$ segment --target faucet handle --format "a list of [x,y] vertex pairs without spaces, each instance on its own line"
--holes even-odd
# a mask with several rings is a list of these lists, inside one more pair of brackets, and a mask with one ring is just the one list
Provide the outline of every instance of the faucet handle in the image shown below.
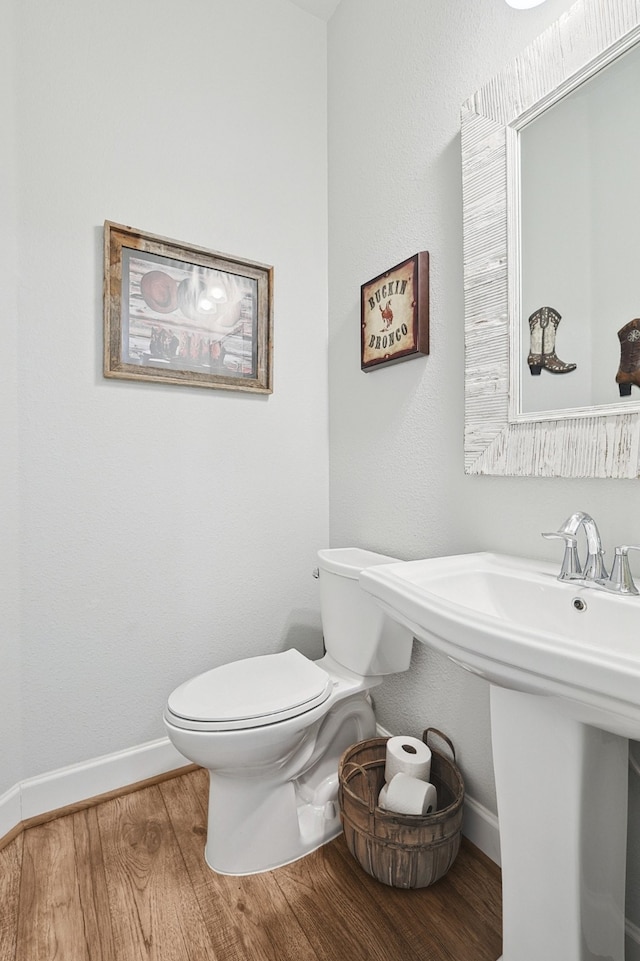
[[565,531],[559,531],[555,532],[546,532],[541,535],[547,539],[559,539],[565,541],[565,549],[559,579],[570,579],[580,577],[582,572],[577,550],[577,536]]
[[640,550],[640,546],[630,545],[622,545],[615,548],[615,555],[609,579],[609,589],[617,593],[624,594],[638,595],[640,593],[635,585],[629,565],[628,554],[629,550]]
[[603,561],[604,552],[601,548],[592,554],[588,554],[585,564],[583,575],[585,579],[594,580],[594,581],[607,580],[609,576]]

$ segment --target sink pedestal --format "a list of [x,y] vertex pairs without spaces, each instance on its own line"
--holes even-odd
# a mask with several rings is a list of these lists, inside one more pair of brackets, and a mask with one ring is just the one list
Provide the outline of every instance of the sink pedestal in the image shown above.
[[491,685],[491,723],[500,830],[503,883],[503,961],[624,961],[626,832],[627,820],[628,740],[579,722],[571,716],[572,704]]

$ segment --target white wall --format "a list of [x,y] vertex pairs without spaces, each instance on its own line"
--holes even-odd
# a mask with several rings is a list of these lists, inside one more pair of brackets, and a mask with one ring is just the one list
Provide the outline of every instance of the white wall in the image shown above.
[[3,135],[0,141],[0,221],[4,227],[0,231],[0,289],[3,293],[3,304],[0,313],[0,328],[2,340],[2,374],[0,381],[0,556],[0,728],[2,732],[0,751],[0,795],[17,781],[21,774],[21,705],[19,573],[20,566],[18,405],[17,378],[16,272],[17,262],[15,247],[16,217],[16,191],[14,86],[13,9],[9,4],[0,5],[0,115],[3,119]]
[[[640,542],[640,486],[635,481],[524,479],[463,475],[463,278],[459,106],[569,6],[569,0],[553,0],[534,10],[517,12],[500,0],[477,0],[473,4],[438,0],[343,0],[329,24],[330,326],[331,540],[334,545],[351,543],[408,558],[490,549],[560,561],[556,546],[539,537],[579,507],[595,515],[607,545]],[[495,811],[486,684],[417,644],[411,671],[387,680],[375,696],[380,722],[391,731],[418,734],[427,723],[441,727],[455,739],[470,794]],[[431,253],[431,356],[364,374],[359,369],[359,285],[423,248]],[[640,800],[635,796],[631,816],[630,913],[638,925],[640,849],[638,831]]]
[[[328,543],[326,104],[326,25],[284,0],[197,0],[179,8],[165,0],[114,0],[100,10],[79,0],[15,0],[15,227],[9,219],[8,250],[14,250],[19,276],[4,294],[5,308],[17,290],[17,310],[6,313],[6,361],[17,335],[22,529],[21,633],[24,778],[162,736],[161,711],[170,690],[187,676],[237,657],[297,646],[319,657],[321,640],[313,567],[317,548]],[[106,219],[275,266],[274,393],[270,397],[102,379],[102,223]],[[14,554],[15,401],[11,378],[1,380],[3,406],[7,394],[7,482],[14,501],[3,522]],[[0,676],[4,752],[15,682],[15,667]],[[2,758],[0,792],[18,779]],[[6,587],[14,636],[19,608]],[[3,557],[5,587],[14,565]]]

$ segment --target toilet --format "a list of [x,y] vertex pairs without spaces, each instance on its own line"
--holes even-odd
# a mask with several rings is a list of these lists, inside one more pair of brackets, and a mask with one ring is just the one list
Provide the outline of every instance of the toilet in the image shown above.
[[375,719],[368,692],[388,675],[409,669],[413,635],[385,615],[372,598],[359,588],[358,575],[365,568],[397,561],[393,558],[357,548],[319,550],[318,554],[321,614],[326,653],[319,661],[312,661],[295,649],[240,660],[212,669],[178,686],[169,697],[163,718],[170,740],[182,755],[208,770],[210,779],[206,861],[216,873],[242,876],[269,870],[299,859],[338,835],[341,829],[337,798],[339,758],[347,746],[375,735]]

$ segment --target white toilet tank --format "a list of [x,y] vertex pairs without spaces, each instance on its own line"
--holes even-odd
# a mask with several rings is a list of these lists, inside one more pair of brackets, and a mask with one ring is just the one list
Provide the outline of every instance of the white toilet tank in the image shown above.
[[397,562],[398,559],[357,548],[324,549],[318,552],[321,614],[326,649],[333,659],[347,669],[363,676],[392,674],[407,670],[410,662],[413,638],[409,631],[386,616],[371,596],[360,588],[358,578],[360,572],[369,567]]

